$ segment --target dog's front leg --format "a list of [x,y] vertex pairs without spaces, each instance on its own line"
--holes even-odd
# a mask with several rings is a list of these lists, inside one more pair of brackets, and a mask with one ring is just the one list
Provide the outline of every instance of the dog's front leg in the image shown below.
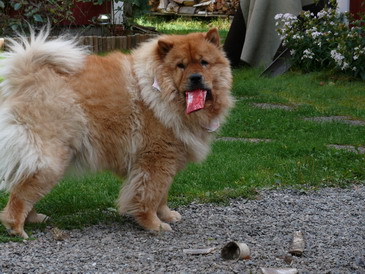
[[182,217],[179,212],[175,211],[170,209],[167,204],[168,192],[166,192],[161,202],[157,211],[157,214],[161,220],[167,222],[171,223],[180,221],[182,218]]
[[173,176],[175,172],[174,168],[171,169],[156,162],[153,163],[149,162],[149,164],[144,166],[140,166],[131,172],[120,193],[118,201],[118,206],[120,214],[131,214],[140,225],[147,230],[164,231],[172,231],[170,225],[160,220],[158,213],[164,221],[176,221],[181,218],[180,214],[174,213],[166,205],[168,191],[171,184]]

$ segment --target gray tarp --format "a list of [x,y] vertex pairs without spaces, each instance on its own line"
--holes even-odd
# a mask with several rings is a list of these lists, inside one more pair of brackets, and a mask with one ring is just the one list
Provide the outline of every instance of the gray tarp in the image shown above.
[[281,43],[280,37],[276,31],[275,21],[274,18],[277,13],[290,13],[297,16],[301,11],[303,6],[313,3],[313,0],[240,0],[241,7],[246,25],[246,35],[240,59],[253,66],[260,66],[267,67],[273,60],[275,54]]

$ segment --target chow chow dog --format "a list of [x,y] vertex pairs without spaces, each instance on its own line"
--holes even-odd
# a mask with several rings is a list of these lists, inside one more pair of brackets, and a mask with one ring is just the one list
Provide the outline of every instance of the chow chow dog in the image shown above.
[[169,188],[177,172],[185,167],[188,162],[199,162],[205,159],[210,149],[213,133],[225,119],[234,102],[230,93],[232,77],[229,62],[221,48],[218,31],[214,28],[205,33],[193,33],[185,35],[162,35],[142,44],[130,54],[115,52],[103,57],[89,54],[86,48],[78,45],[75,40],[62,37],[53,40],[49,39],[49,28],[45,28],[36,34],[33,30],[29,38],[21,37],[12,41],[5,59],[1,65],[2,69],[1,76],[5,79],[0,85],[0,175],[1,189],[10,192],[8,203],[0,215],[0,219],[10,234],[28,238],[24,228],[25,222],[44,222],[48,217],[35,211],[34,204],[51,190],[64,175],[70,166],[89,171],[109,170],[125,179],[117,203],[119,214],[131,214],[138,224],[148,230],[172,230],[168,223],[179,221],[182,215],[168,208],[167,201]]

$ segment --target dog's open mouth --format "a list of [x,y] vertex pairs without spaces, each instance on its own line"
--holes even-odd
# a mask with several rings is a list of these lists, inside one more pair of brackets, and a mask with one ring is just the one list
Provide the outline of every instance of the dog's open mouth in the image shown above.
[[212,99],[212,95],[210,90],[199,89],[196,89],[192,90],[186,91],[186,113],[188,114],[190,113],[201,109],[204,108],[205,102],[206,100],[210,100]]

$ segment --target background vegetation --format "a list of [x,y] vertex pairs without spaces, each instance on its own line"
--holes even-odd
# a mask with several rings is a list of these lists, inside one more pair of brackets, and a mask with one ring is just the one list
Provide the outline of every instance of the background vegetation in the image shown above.
[[299,17],[289,14],[280,14],[276,15],[278,31],[281,35],[284,45],[290,49],[293,64],[299,67],[303,70],[308,71],[327,69],[331,69],[343,72],[365,80],[365,14],[358,15],[359,19],[355,19],[351,14],[347,13],[339,14],[337,10],[337,0],[330,0],[330,6],[326,7],[315,15],[309,11],[302,12]]
[[[15,32],[23,32],[27,33],[29,24],[34,27],[40,27],[49,22],[54,27],[66,27],[72,25],[75,21],[73,10],[75,7],[77,2],[90,3],[97,5],[111,4],[111,0],[46,0],[48,1],[40,0],[6,0],[8,1],[0,0],[0,35],[5,36],[13,36]],[[128,27],[134,22],[136,16],[140,16],[149,10],[148,1],[142,0],[114,0],[114,2],[123,2],[125,7],[125,19],[124,17],[125,26]],[[117,13],[117,10],[112,11]]]

